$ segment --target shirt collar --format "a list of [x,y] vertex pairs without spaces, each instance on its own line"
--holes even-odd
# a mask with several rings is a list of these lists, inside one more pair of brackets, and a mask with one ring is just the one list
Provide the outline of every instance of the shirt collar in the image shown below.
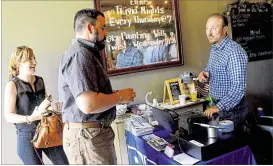
[[214,44],[211,46],[216,49],[221,49],[222,50],[228,42],[230,39],[228,35],[218,44],[220,45]]
[[89,41],[84,39],[78,38],[73,38],[72,40],[72,44],[79,43],[80,43],[88,47],[93,49],[98,50],[97,45],[96,47],[95,43]]
[[79,43],[83,45],[83,47],[87,48],[89,50],[93,50],[94,52],[94,56],[99,60],[102,65],[103,63],[100,56],[99,50],[95,43],[89,41],[81,38],[73,38],[72,40],[72,44]]

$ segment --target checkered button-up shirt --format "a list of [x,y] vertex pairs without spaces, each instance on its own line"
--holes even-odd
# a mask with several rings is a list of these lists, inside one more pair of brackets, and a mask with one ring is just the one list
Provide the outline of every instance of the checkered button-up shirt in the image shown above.
[[214,44],[211,49],[208,64],[205,71],[209,72],[210,77],[209,79],[210,89],[210,93],[211,97],[219,101],[216,106],[220,111],[229,110],[233,108],[240,103],[241,99],[245,96],[246,88],[247,65],[248,61],[247,53],[245,51],[240,45],[233,41],[227,36],[218,45]]

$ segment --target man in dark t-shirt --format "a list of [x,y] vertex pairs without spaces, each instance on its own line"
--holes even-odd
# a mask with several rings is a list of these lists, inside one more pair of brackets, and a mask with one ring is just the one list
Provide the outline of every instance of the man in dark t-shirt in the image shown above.
[[102,12],[92,9],[82,9],[76,13],[74,20],[74,28],[76,36],[72,41],[72,45],[66,50],[60,61],[59,71],[58,86],[59,96],[60,100],[64,101],[62,110],[64,123],[63,144],[64,150],[69,160],[69,164],[79,164],[83,165],[88,164],[102,164],[106,165],[111,164],[116,164],[116,156],[114,148],[114,134],[110,123],[115,119],[116,113],[115,105],[121,103],[127,103],[133,101],[136,95],[132,88],[124,89],[113,92],[110,81],[99,59],[99,51],[97,43],[103,41],[106,35],[105,26],[105,19]]

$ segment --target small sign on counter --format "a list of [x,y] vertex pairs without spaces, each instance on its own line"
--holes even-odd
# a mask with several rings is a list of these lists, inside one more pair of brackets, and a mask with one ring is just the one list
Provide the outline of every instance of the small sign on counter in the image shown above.
[[190,156],[185,153],[180,153],[182,154],[179,154],[173,157],[174,160],[183,165],[192,165],[200,161],[200,160],[194,158]]
[[168,144],[165,148],[164,154],[165,153],[169,158],[173,158],[174,152],[174,148],[173,150],[174,146],[170,144]]
[[179,95],[185,94],[184,93],[182,86],[183,86],[181,82],[181,79],[180,78],[176,78],[174,79],[166,80],[164,83],[164,90],[163,99],[163,103],[165,103],[169,101],[170,101],[171,104],[174,104],[179,103]]

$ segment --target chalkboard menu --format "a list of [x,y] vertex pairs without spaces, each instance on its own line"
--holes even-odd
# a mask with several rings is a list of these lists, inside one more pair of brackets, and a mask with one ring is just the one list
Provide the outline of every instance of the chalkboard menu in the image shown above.
[[241,4],[239,3],[231,4],[230,13],[232,36],[233,40],[240,44],[246,51],[248,55],[250,61],[254,61],[267,59],[271,59],[273,54],[272,47],[272,6],[267,3],[245,3]]
[[180,87],[179,82],[173,82],[171,83],[170,84],[170,88],[173,100],[179,100],[179,95],[181,95]]

